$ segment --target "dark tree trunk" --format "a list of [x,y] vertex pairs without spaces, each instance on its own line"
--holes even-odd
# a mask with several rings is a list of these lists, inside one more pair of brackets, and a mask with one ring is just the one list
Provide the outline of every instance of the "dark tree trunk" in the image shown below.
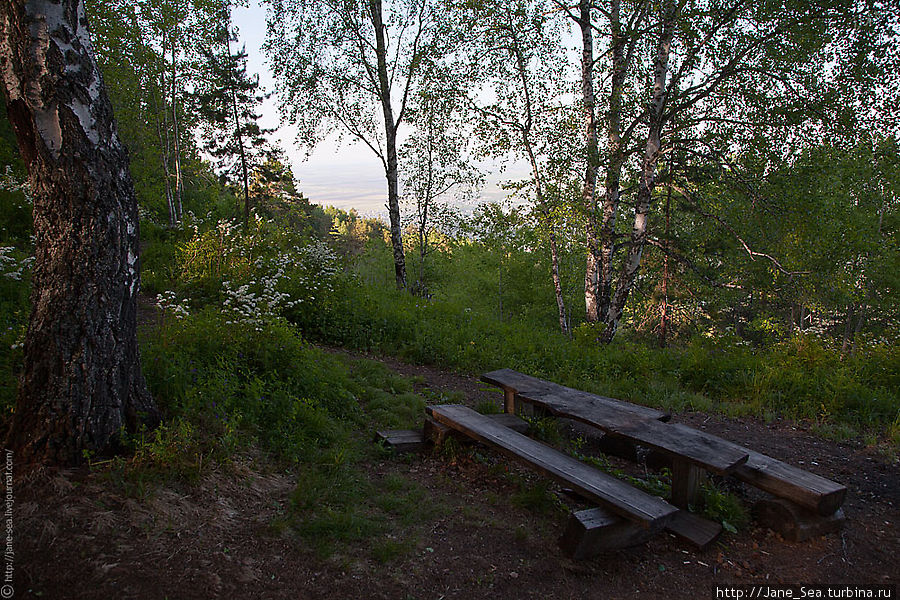
[[[162,111],[163,121],[161,126],[159,116],[160,112],[155,89],[151,93],[153,104],[153,109],[154,121],[160,148],[160,156],[165,178],[165,190],[167,203],[169,228],[174,228],[177,223],[176,213],[174,199],[171,187],[171,182],[169,164],[169,138],[167,112],[164,107]],[[165,131],[165,138],[162,136]]]
[[155,424],[159,417],[141,374],[136,336],[136,312],[139,277],[137,203],[128,169],[128,155],[117,134],[110,104],[92,54],[83,0],[4,0],[0,5],[0,60],[9,118],[15,130],[21,154],[28,167],[34,198],[35,261],[32,279],[32,312],[25,340],[24,368],[10,442],[17,449],[19,460],[61,464],[79,463],[85,450],[101,452],[113,448],[121,429],[134,430],[141,423]]
[[[239,116],[239,111],[234,73],[232,73],[232,77],[229,81],[236,140],[238,145],[240,159],[242,178],[244,196],[243,219],[243,224],[246,231],[249,226],[250,205],[249,194],[249,184],[248,163],[246,155],[242,132],[242,125]],[[226,49],[229,65],[233,65],[233,59],[230,48],[230,25],[225,34]]]
[[397,139],[397,123],[395,123],[391,101],[391,87],[387,64],[387,47],[385,39],[385,26],[383,22],[381,0],[370,0],[370,8],[376,43],[377,68],[379,83],[379,91],[385,124],[386,142],[385,168],[388,187],[388,207],[392,247],[394,257],[396,284],[399,289],[406,288],[406,271],[404,250],[402,241],[399,202]]
[[177,28],[172,37],[172,85],[171,94],[173,129],[174,159],[175,173],[175,209],[176,219],[179,224],[182,220],[183,207],[183,183],[180,156],[180,137],[178,116],[177,99],[177,61],[176,50]]
[[851,357],[855,353],[856,347],[856,341],[862,331],[867,315],[867,306],[865,302],[858,304],[859,313],[856,324],[854,328],[853,335],[850,345],[850,353]]

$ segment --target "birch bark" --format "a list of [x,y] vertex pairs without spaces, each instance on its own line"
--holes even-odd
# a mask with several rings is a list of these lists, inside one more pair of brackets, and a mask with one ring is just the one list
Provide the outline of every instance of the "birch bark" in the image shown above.
[[126,149],[119,139],[110,104],[93,55],[83,0],[8,0],[0,3],[0,69],[9,114],[34,194],[35,261],[32,278],[32,310],[24,346],[24,368],[10,440],[22,461],[73,465],[83,459],[83,450],[98,451],[113,449],[119,431],[158,421],[158,414],[141,373],[136,335],[137,294],[139,289],[138,216]]

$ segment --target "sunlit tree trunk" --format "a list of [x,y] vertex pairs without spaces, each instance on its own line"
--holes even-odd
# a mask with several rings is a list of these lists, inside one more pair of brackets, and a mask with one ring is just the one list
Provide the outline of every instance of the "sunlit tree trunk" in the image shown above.
[[118,136],[109,102],[92,52],[83,0],[6,0],[0,4],[0,64],[9,117],[28,171],[34,197],[35,260],[32,278],[32,310],[24,346],[24,367],[10,441],[17,450],[17,460],[71,465],[82,460],[84,451],[110,450],[122,429],[134,430],[142,422],[155,423],[159,417],[140,371],[136,330],[136,314],[139,277],[137,204],[130,175],[127,151]]
[[394,258],[396,285],[401,289],[406,287],[406,273],[405,258],[402,239],[399,204],[399,180],[397,146],[397,125],[395,121],[391,101],[391,85],[387,64],[387,49],[385,37],[385,26],[383,22],[381,0],[370,0],[370,12],[375,33],[378,81],[386,135],[385,143],[386,147],[385,166],[388,189],[388,207],[392,248]]

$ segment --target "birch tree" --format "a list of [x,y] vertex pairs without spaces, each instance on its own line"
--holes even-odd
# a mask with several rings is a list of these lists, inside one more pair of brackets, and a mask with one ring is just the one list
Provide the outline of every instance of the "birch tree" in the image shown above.
[[[588,256],[585,279],[587,319],[604,323],[602,339],[607,342],[615,335],[641,265],[642,254],[648,242],[659,177],[669,186],[675,163],[703,161],[722,164],[725,156],[765,130],[771,136],[796,142],[797,123],[804,120],[807,133],[823,120],[815,114],[827,98],[824,50],[847,26],[847,17],[855,11],[851,3],[794,4],[777,8],[736,0],[724,0],[700,6],[685,0],[656,4],[612,0],[591,6],[557,4],[578,26],[582,34],[582,102],[586,122],[591,123],[593,73],[587,67],[594,49],[593,32],[603,32],[603,61],[594,59],[594,67],[603,64],[605,114],[594,121],[608,142],[594,154],[589,124],[586,128],[584,202],[588,215]],[[605,171],[603,196],[596,211],[590,197],[591,165],[595,162]],[[617,229],[624,196],[634,211],[630,233]],[[596,254],[591,242],[597,240]]]
[[384,169],[387,185],[387,200],[396,283],[402,289],[407,283],[405,255],[401,236],[398,136],[408,119],[410,104],[421,81],[423,59],[440,53],[438,3],[428,0],[267,0],[270,10],[266,47],[271,60],[284,115],[299,128],[299,143],[310,149],[332,131],[364,144],[378,157]]
[[476,132],[483,141],[483,150],[487,155],[501,156],[509,154],[526,161],[530,169],[529,189],[533,196],[535,210],[547,233],[551,256],[551,274],[561,330],[568,333],[568,320],[562,289],[559,265],[559,246],[550,198],[547,194],[551,169],[547,158],[553,154],[558,135],[567,128],[561,125],[566,119],[568,107],[565,97],[565,60],[560,50],[558,23],[548,19],[549,4],[523,0],[509,3],[467,5],[462,29],[465,41],[467,66],[466,82],[469,106],[477,119]]
[[446,78],[433,76],[429,90],[421,92],[410,118],[415,131],[403,145],[403,154],[406,158],[407,168],[403,178],[405,198],[412,207],[419,252],[419,272],[415,288],[427,294],[425,279],[425,261],[432,248],[430,240],[437,234],[436,224],[449,225],[448,221],[458,220],[449,202],[459,203],[471,198],[483,181],[483,176],[474,164],[470,149],[470,144],[458,101],[442,84],[446,82]]
[[16,133],[20,152],[27,166],[34,199],[35,260],[32,278],[32,310],[24,345],[24,367],[10,440],[22,461],[74,464],[82,460],[84,451],[110,450],[121,430],[135,431],[141,423],[155,423],[159,416],[141,373],[136,334],[137,293],[140,287],[137,204],[129,172],[127,153],[119,138],[108,98],[93,54],[83,0],[14,0],[0,3],[0,64],[8,115]]

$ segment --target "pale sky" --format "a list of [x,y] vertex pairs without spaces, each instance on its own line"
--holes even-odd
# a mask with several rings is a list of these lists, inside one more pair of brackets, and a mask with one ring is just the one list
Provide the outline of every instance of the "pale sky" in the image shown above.
[[[277,106],[277,99],[273,96],[265,103],[262,121],[264,127],[277,129],[274,136],[287,154],[301,191],[313,202],[323,205],[332,205],[342,209],[356,208],[360,213],[371,214],[382,212],[386,199],[386,183],[383,169],[379,160],[368,148],[346,144],[340,147],[333,141],[327,141],[316,148],[308,160],[304,160],[304,150],[297,148],[294,141],[295,131],[287,125],[281,124]],[[266,64],[266,60],[261,48],[265,38],[265,10],[254,0],[248,8],[234,7],[232,20],[239,30],[241,42],[245,44],[248,57],[248,70],[260,74],[260,82],[267,91],[274,91],[274,81]]]
[[[363,215],[386,214],[387,185],[381,162],[371,150],[362,144],[345,141],[339,146],[334,139],[327,140],[316,147],[308,159],[304,160],[305,150],[295,147],[295,130],[289,126],[281,124],[277,105],[278,101],[273,95],[263,107],[262,127],[278,129],[274,136],[286,153],[303,194],[313,202],[345,209],[355,208]],[[241,43],[246,45],[249,72],[259,74],[261,83],[266,91],[273,92],[275,85],[261,48],[265,40],[266,27],[265,10],[257,0],[250,0],[248,7],[234,7],[233,22],[238,27]],[[481,193],[483,200],[501,201],[507,194],[497,186],[498,180],[523,177],[522,168],[513,166],[507,174],[488,173],[487,183]]]

